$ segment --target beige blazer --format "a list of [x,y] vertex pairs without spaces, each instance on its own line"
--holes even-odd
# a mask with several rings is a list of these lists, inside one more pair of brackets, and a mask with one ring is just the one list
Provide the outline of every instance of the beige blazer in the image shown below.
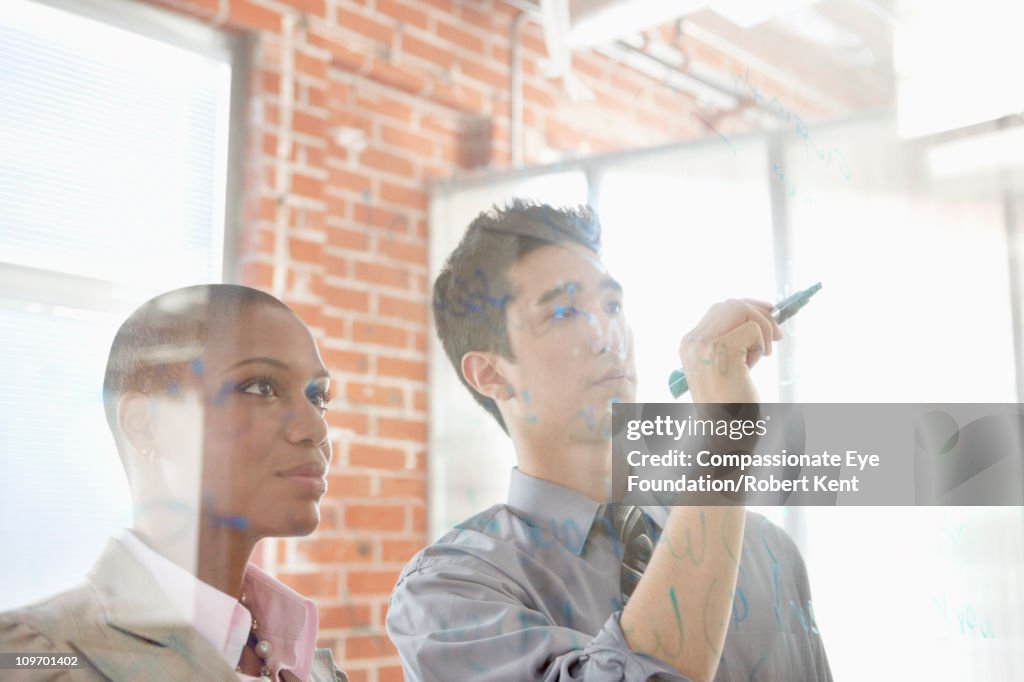
[[[0,652],[21,653],[64,653],[77,655],[84,668],[73,670],[0,671],[3,680],[145,681],[177,682],[189,680],[238,682],[237,674],[217,650],[189,625],[184,624],[151,576],[119,541],[111,539],[82,585],[24,608],[0,614]],[[335,667],[330,649],[318,649],[315,653],[310,682],[347,682],[347,676]],[[298,679],[286,671],[283,675],[291,682]]]

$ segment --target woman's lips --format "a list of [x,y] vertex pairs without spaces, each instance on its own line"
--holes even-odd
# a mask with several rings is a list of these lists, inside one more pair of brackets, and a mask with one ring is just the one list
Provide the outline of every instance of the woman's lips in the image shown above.
[[326,465],[322,462],[308,462],[277,472],[277,475],[306,488],[312,492],[323,495],[327,489],[326,472]]

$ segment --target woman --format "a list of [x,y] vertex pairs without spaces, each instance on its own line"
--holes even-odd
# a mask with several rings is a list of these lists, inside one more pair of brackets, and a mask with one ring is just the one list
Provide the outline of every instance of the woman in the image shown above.
[[[234,285],[203,285],[167,292],[142,305],[121,326],[111,346],[104,383],[105,412],[128,478],[134,504],[133,527],[110,541],[83,585],[32,606],[0,615],[0,652],[73,654],[84,668],[67,679],[159,680],[345,680],[327,649],[316,650],[317,614],[314,604],[248,562],[261,538],[306,535],[316,529],[332,451],[324,414],[329,398],[329,377],[310,331],[287,306],[265,292]],[[51,671],[21,671],[28,680],[67,674]]]

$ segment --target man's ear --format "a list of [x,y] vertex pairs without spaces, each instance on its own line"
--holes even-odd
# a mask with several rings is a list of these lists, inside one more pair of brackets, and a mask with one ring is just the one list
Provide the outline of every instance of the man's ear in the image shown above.
[[136,452],[145,453],[152,453],[155,447],[155,439],[149,398],[146,394],[131,390],[120,397],[117,404],[117,422],[124,439]]
[[498,402],[509,399],[514,396],[514,390],[498,367],[498,357],[495,353],[475,351],[470,351],[463,356],[461,364],[462,373],[466,380],[477,392]]

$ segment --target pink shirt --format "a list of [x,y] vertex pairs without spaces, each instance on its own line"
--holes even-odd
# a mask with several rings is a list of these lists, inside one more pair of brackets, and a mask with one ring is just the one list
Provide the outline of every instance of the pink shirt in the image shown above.
[[[252,614],[234,598],[199,580],[192,574],[153,550],[127,529],[119,538],[121,542],[158,583],[185,623],[189,624],[217,649],[232,668],[237,666],[252,624]],[[318,613],[313,603],[249,562],[244,579],[244,589],[249,607],[259,622],[258,637],[271,643],[272,653],[267,662],[272,671],[272,678],[277,680],[281,670],[286,669],[303,681],[307,680],[311,670],[318,627]],[[257,678],[238,672],[239,679],[249,681]]]

